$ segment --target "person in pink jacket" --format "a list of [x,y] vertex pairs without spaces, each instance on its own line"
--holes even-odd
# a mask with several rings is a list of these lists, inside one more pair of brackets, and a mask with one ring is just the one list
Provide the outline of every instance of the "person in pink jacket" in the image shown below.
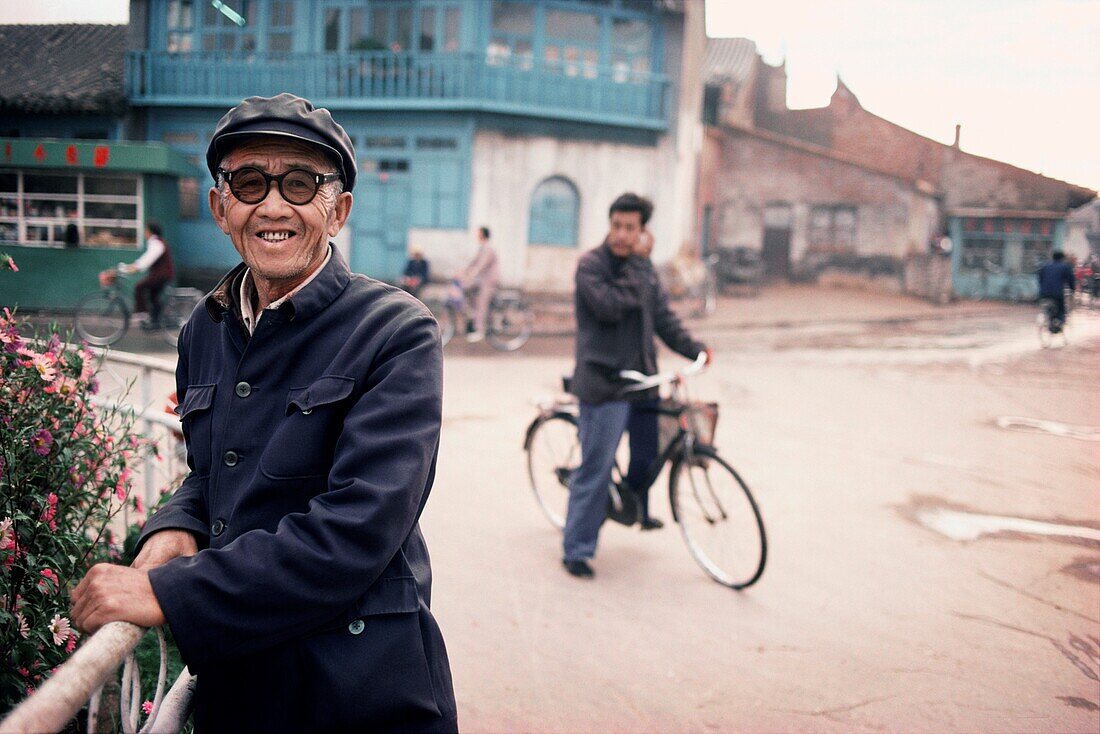
[[460,274],[459,279],[463,291],[468,295],[473,288],[477,291],[474,304],[474,330],[467,336],[467,340],[473,343],[485,339],[485,326],[491,300],[499,284],[500,274],[497,254],[491,245],[489,228],[483,226],[478,228],[478,251],[473,259]]

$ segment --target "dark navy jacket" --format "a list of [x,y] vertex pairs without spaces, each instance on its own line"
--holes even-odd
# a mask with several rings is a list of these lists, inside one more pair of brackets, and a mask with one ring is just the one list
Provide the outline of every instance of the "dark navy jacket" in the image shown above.
[[1053,261],[1046,264],[1039,270],[1038,276],[1040,297],[1063,298],[1065,288],[1073,289],[1075,285],[1075,279],[1072,266],[1064,261]]
[[433,482],[441,419],[442,355],[436,322],[428,310],[404,292],[351,272],[334,247],[331,259],[314,280],[275,311],[266,311],[251,338],[242,324],[237,296],[244,265],[230,272],[192,316],[180,335],[177,387],[191,473],[169,502],[148,521],[141,539],[166,528],[188,529],[200,539],[200,553],[150,570],[150,580],[186,664],[198,677],[195,718],[197,731],[449,731],[457,727],[451,678],[442,636],[429,609],[432,570],[417,522]]
[[621,393],[626,384],[617,376],[621,370],[634,370],[653,375],[657,370],[655,335],[660,337],[671,349],[690,359],[695,359],[706,347],[692,338],[669,307],[667,296],[649,259],[635,256],[624,258],[615,256],[606,242],[586,253],[579,260],[575,276],[575,306],[577,323],[576,364],[570,390],[583,402],[596,404],[625,398],[640,399],[653,396],[656,391]]

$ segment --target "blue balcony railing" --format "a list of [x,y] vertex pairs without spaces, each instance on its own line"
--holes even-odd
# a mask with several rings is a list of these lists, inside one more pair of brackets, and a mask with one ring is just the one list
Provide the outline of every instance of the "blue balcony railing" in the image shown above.
[[621,72],[578,64],[555,64],[528,59],[492,59],[480,54],[423,54],[382,52],[339,54],[287,54],[209,55],[135,51],[128,53],[126,75],[128,97],[133,104],[167,106],[229,106],[250,95],[270,96],[288,90],[329,108],[375,110],[457,110],[480,111],[616,125],[661,131],[667,127],[670,82],[662,75]]

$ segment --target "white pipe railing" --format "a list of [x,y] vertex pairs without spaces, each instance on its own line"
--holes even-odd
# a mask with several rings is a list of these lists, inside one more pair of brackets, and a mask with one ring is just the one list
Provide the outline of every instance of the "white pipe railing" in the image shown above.
[[[111,622],[87,639],[75,653],[37,690],[12,711],[0,724],[0,734],[36,734],[61,731],[89,701],[89,731],[95,731],[101,693],[105,683],[124,661],[131,672],[123,681],[123,695],[119,698],[124,732],[135,732],[141,700],[138,672],[132,658],[133,650],[148,630],[126,622]],[[163,693],[163,674],[155,698],[160,705],[154,707],[142,732],[179,732],[185,722],[195,681],[185,668],[166,697]],[[165,664],[166,649],[162,644],[162,670]]]

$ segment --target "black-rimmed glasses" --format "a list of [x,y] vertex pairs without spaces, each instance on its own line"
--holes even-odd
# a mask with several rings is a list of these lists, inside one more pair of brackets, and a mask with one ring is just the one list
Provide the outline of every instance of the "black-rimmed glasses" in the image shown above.
[[276,183],[282,197],[289,203],[296,205],[304,205],[313,200],[322,185],[341,179],[341,175],[337,173],[322,174],[304,169],[292,169],[280,175],[272,175],[254,167],[244,167],[231,171],[219,168],[218,172],[227,183],[232,194],[241,202],[247,204],[257,204],[267,197],[272,182]]

